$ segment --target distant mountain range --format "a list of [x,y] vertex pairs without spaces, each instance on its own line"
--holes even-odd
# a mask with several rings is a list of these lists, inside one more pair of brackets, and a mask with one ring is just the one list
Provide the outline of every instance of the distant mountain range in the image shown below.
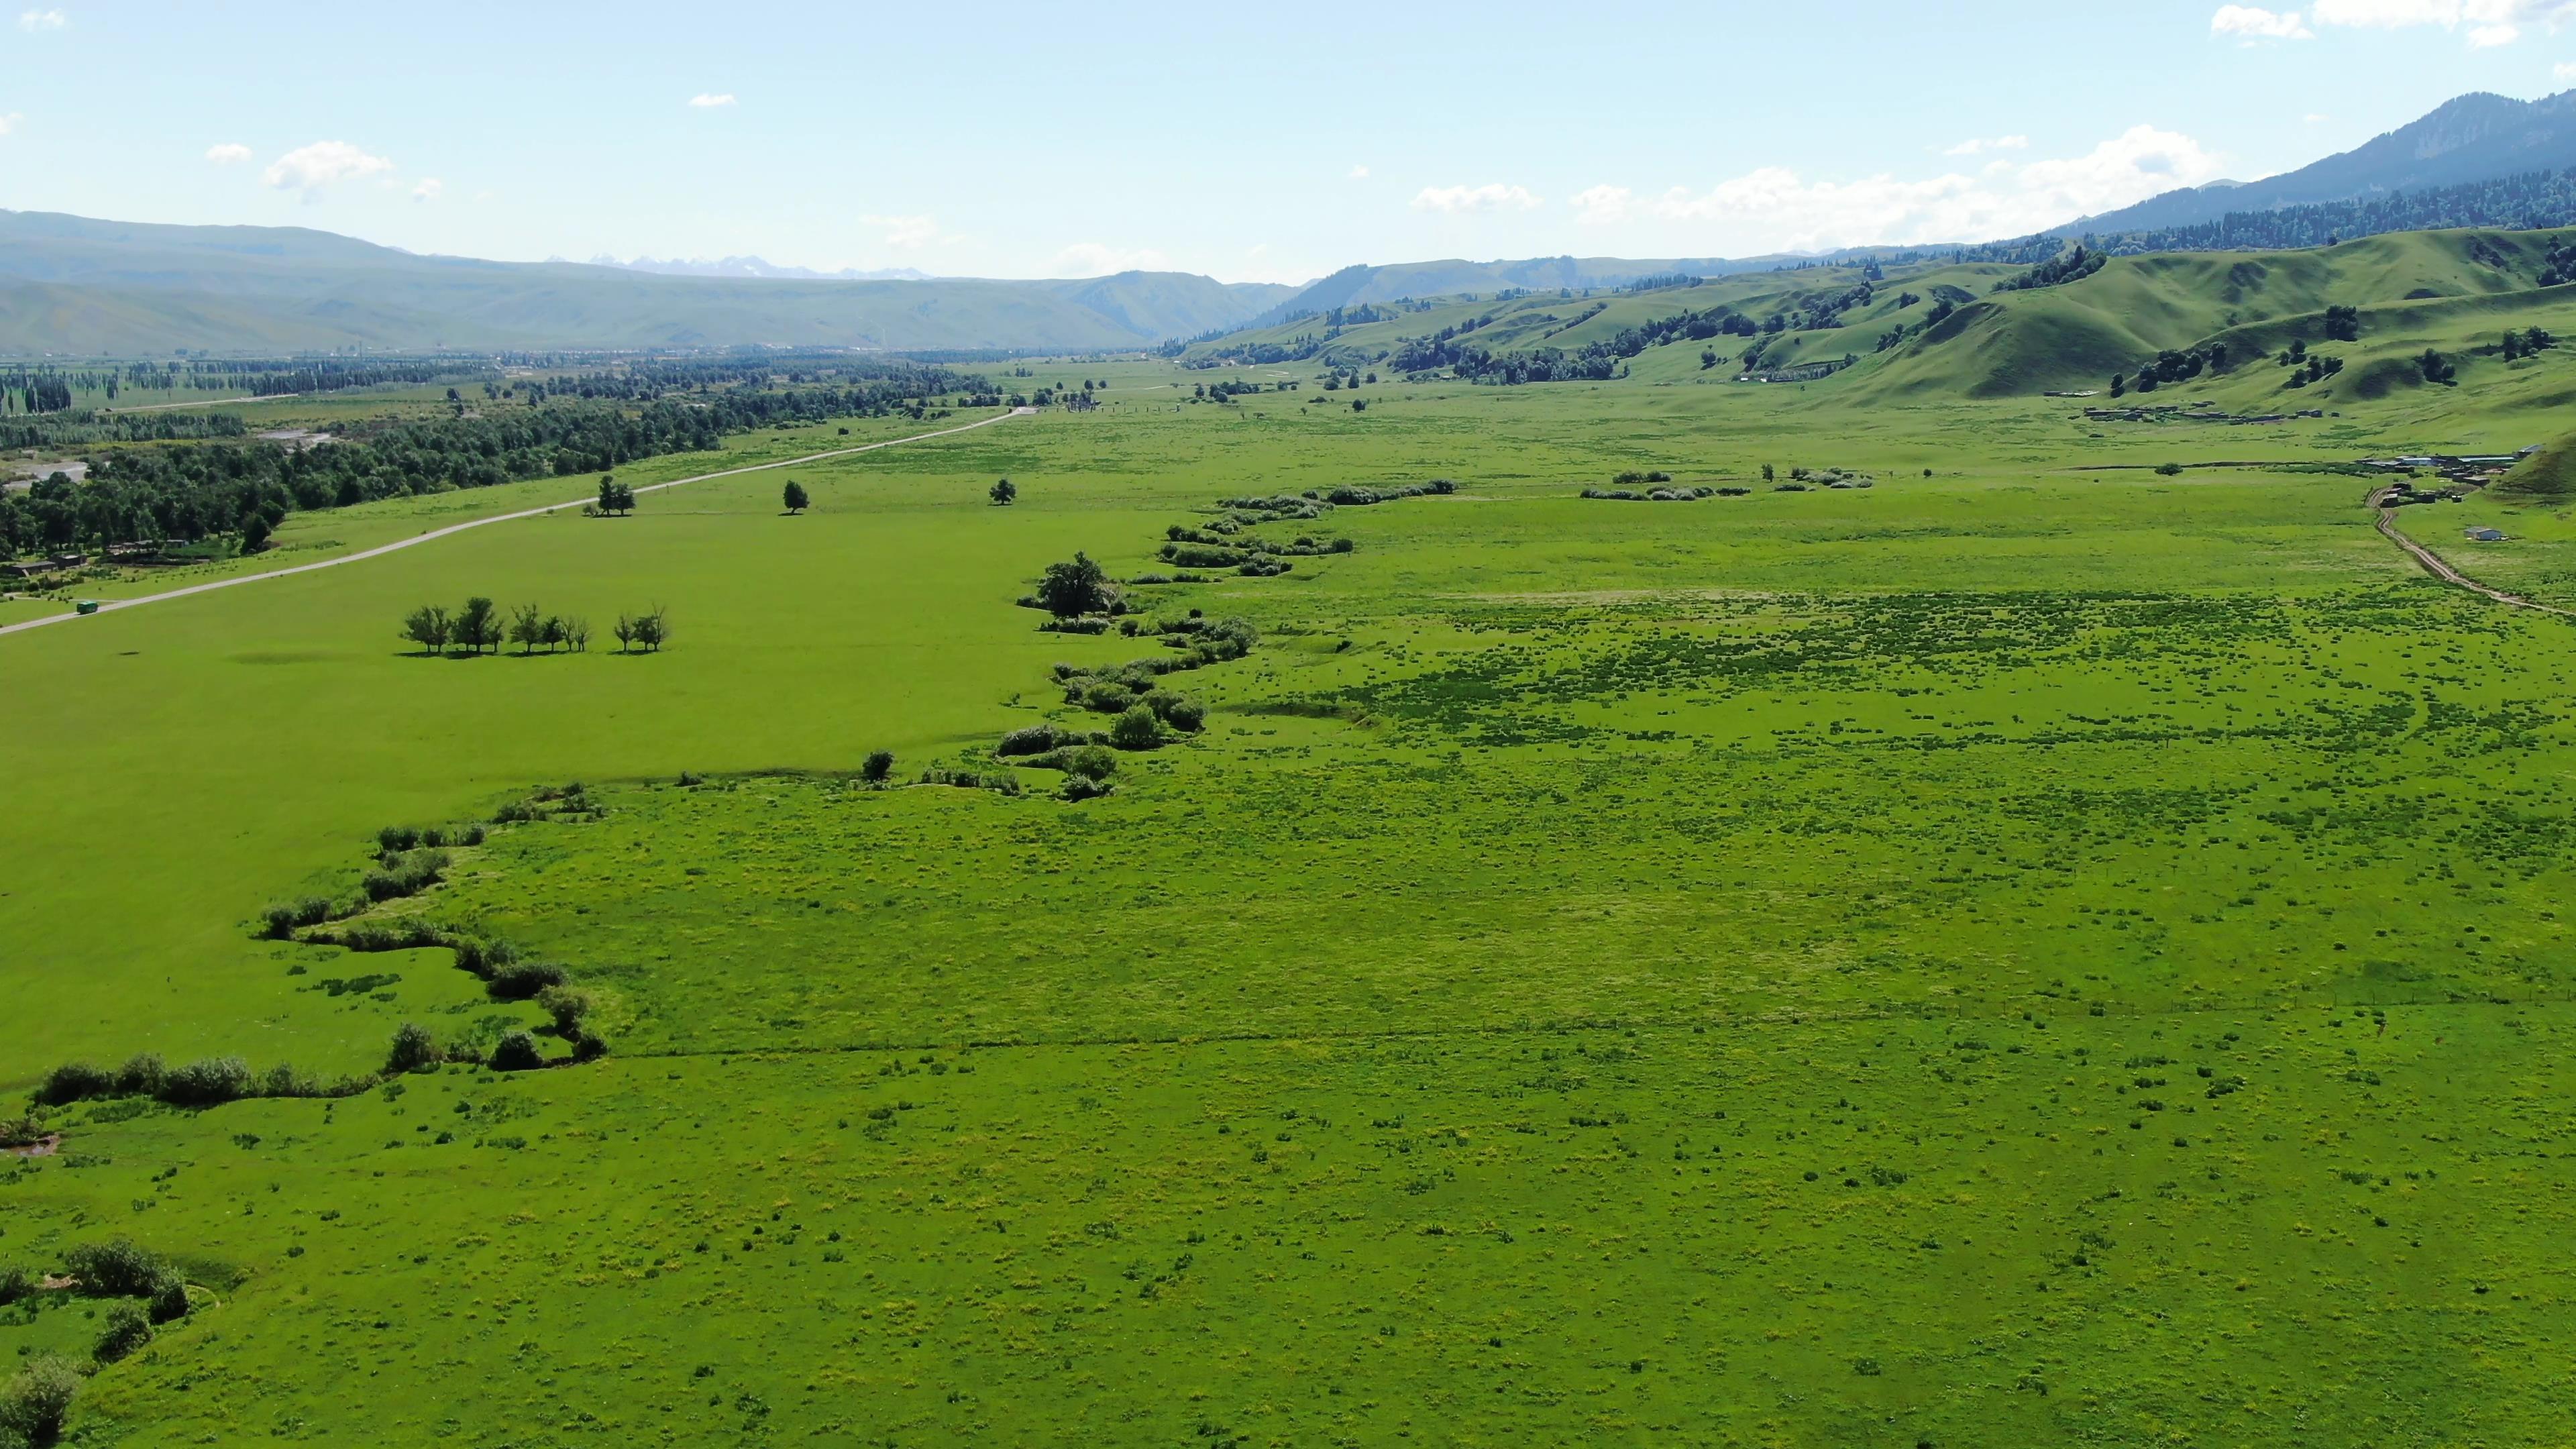
[[2576,89],[2529,103],[2484,92],[2454,98],[2422,118],[2349,151],[2252,183],[2222,182],[2168,192],[2121,210],[2083,218],[2055,230],[2062,236],[2162,230],[2214,222],[2229,214],[2368,198],[2576,166]]
[[[921,281],[934,280],[931,274],[907,267],[866,270],[847,268],[826,272],[807,268],[777,265],[757,256],[734,256],[710,261],[702,258],[661,260],[642,255],[626,261],[604,254],[590,258],[590,265],[662,275],[792,280]],[[556,256],[548,261],[559,263],[567,260]]]
[[909,351],[1008,349],[1063,351],[1125,350],[1242,323],[1295,289],[1271,284],[1227,284],[1193,274],[1136,272],[1072,280],[859,280],[682,276],[565,262],[525,264],[424,256],[304,228],[199,227],[108,222],[58,214],[0,211],[0,353],[136,357],[180,348],[267,352],[363,347],[386,350],[634,349],[733,345],[830,346]]
[[[926,276],[912,268],[824,273],[756,258],[508,263],[420,255],[311,229],[128,224],[46,213],[0,211],[0,355],[136,356],[182,348],[227,351],[644,349],[730,345],[831,346],[919,352],[964,350],[1109,351],[1155,346],[1363,303],[1511,290],[1606,289],[1673,274],[1706,277],[1866,257],[1893,262],[1935,255],[2021,263],[2057,244],[2045,237],[1974,246],[1849,248],[1832,254],[1642,259],[1567,256],[1478,262],[1456,259],[1346,267],[1305,286],[1220,282],[1197,274],[1131,271],[1101,278],[1023,281]],[[2564,224],[2576,166],[2576,90],[2528,103],[2490,94],[2465,95],[2354,150],[2269,179],[2184,189],[2058,228],[2054,236],[2091,236],[2114,250],[2196,250],[2306,244],[2403,228]]]

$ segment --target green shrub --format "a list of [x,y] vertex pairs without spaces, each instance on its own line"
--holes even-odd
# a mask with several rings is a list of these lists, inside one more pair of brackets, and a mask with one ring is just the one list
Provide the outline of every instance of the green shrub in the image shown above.
[[1081,737],[1048,722],[1010,731],[996,747],[996,754],[1007,757],[1042,754],[1070,743],[1078,742]]
[[1151,750],[1162,742],[1161,726],[1152,708],[1138,703],[1124,711],[1112,725],[1109,732],[1111,745],[1122,750]]
[[1109,795],[1115,787],[1105,780],[1097,780],[1077,774],[1068,775],[1061,797],[1070,802],[1078,802]]
[[117,1362],[148,1345],[154,1336],[153,1327],[145,1311],[133,1303],[119,1303],[110,1307],[104,1315],[102,1331],[94,1350],[94,1356],[102,1365]]
[[1117,771],[1117,758],[1111,750],[1095,745],[1087,745],[1064,753],[1063,767],[1069,775],[1095,782],[1106,780]]
[[534,998],[547,989],[564,985],[569,978],[561,966],[546,962],[514,962],[493,972],[487,979],[487,993],[497,1000],[526,1000]]
[[389,1074],[409,1073],[436,1067],[444,1060],[444,1053],[431,1030],[417,1023],[405,1022],[397,1030],[393,1037],[385,1070]]
[[250,1094],[252,1075],[246,1062],[238,1056],[224,1056],[191,1062],[168,1073],[156,1095],[163,1101],[180,1106],[203,1107],[233,1101]]
[[486,977],[518,960],[516,948],[504,938],[478,939],[459,937],[449,943],[455,951],[458,967],[480,977]]
[[1134,693],[1122,684],[1104,680],[1091,683],[1080,692],[1079,702],[1086,708],[1101,713],[1123,713],[1135,703]]
[[1205,711],[1203,706],[1196,701],[1184,697],[1162,694],[1154,697],[1151,702],[1158,717],[1172,728],[1184,733],[1196,733],[1203,727]]
[[263,912],[267,935],[274,939],[289,939],[297,929],[322,924],[330,919],[333,903],[326,897],[308,896],[289,903],[272,905]]
[[274,1098],[300,1098],[326,1095],[325,1090],[317,1080],[298,1071],[289,1064],[279,1063],[260,1076],[256,1091],[250,1095]]
[[184,1280],[177,1272],[165,1270],[152,1286],[146,1297],[146,1312],[151,1323],[158,1325],[176,1321],[187,1316],[191,1307]]
[[31,1360],[0,1393],[0,1430],[12,1434],[34,1449],[45,1449],[59,1440],[70,1407],[81,1387],[83,1377],[71,1363],[51,1355]]
[[545,1064],[542,1052],[533,1034],[523,1029],[509,1031],[494,1045],[489,1064],[498,1071],[520,1071],[540,1068]]
[[128,1239],[118,1238],[102,1244],[77,1245],[65,1252],[66,1271],[77,1280],[82,1294],[95,1297],[138,1297],[147,1294],[165,1273],[164,1265],[155,1254]]
[[23,1264],[0,1264],[0,1306],[10,1305],[29,1297],[37,1290],[38,1279],[35,1273]]
[[558,1034],[568,1039],[579,1038],[581,1025],[593,1008],[593,999],[588,993],[570,986],[554,985],[539,992],[536,999],[540,1008],[548,1013]]
[[861,778],[870,783],[882,783],[889,779],[897,760],[891,751],[881,749],[869,753],[864,759],[861,770]]
[[380,902],[412,896],[438,883],[451,860],[445,851],[424,849],[400,856],[384,868],[366,873],[361,887],[371,901]]
[[161,1057],[156,1053],[144,1052],[131,1057],[117,1072],[113,1090],[119,1095],[157,1095],[166,1075],[166,1068]]
[[61,1105],[114,1094],[118,1076],[106,1068],[89,1063],[66,1063],[52,1070],[37,1091],[38,1100],[49,1105]]

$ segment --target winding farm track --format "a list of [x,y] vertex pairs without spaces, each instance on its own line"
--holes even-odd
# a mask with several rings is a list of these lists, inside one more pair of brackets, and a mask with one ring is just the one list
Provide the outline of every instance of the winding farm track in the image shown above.
[[[395,542],[295,567],[233,577],[131,599],[100,601],[98,615],[263,581],[303,574],[375,558],[483,526],[538,516],[591,500],[581,498],[474,519],[428,531]],[[635,488],[639,495],[701,482],[814,463],[962,433],[1037,412],[1035,408],[1019,408],[968,424],[906,437],[687,477]],[[0,627],[0,636],[63,623],[85,616],[64,612]]]
[[2394,521],[2396,510],[2385,504],[2390,487],[2372,491],[2367,500],[2374,513],[2376,529],[2385,537],[2409,555],[2427,572],[2439,579],[2505,605],[2537,611],[2562,617],[2576,618],[2576,611],[2539,603],[2478,582],[2460,573],[2437,555],[2399,530]]

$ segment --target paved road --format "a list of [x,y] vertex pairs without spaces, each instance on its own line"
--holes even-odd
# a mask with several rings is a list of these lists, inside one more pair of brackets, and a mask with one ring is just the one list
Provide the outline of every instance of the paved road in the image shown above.
[[[435,529],[389,544],[294,567],[232,577],[131,599],[101,601],[98,615],[272,579],[287,577],[375,558],[486,525],[532,517],[591,501],[586,497],[480,518]],[[1035,415],[1035,408],[1021,408],[957,427],[788,459],[708,473],[636,488],[639,495],[706,481],[814,463],[970,431],[1019,416]],[[65,612],[0,627],[0,636],[68,622],[85,616]]]
[[2412,557],[2429,573],[2441,580],[2503,604],[2564,617],[2576,617],[2576,612],[2532,601],[2478,582],[2460,573],[2437,555],[2399,530],[2394,521],[2397,510],[2384,502],[2392,486],[2373,491],[2368,501],[2374,512],[2377,530]]

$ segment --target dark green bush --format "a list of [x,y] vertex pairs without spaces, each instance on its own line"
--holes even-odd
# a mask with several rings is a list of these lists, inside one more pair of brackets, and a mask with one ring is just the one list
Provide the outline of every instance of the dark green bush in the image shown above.
[[332,902],[326,897],[308,896],[292,902],[269,906],[264,913],[267,934],[273,939],[289,939],[297,929],[322,924],[331,918]]
[[114,1087],[116,1095],[158,1095],[168,1070],[158,1053],[144,1052],[131,1057],[117,1072]]
[[0,1430],[14,1435],[33,1449],[47,1449],[59,1440],[69,1409],[84,1380],[72,1363],[50,1355],[31,1360],[0,1393]]
[[545,1064],[541,1049],[532,1033],[520,1028],[506,1034],[494,1045],[489,1064],[498,1071],[520,1071],[540,1068]]
[[1065,752],[1063,756],[1063,768],[1071,775],[1097,782],[1107,779],[1117,771],[1117,757],[1111,750],[1095,745],[1088,745]]
[[33,1271],[21,1263],[0,1264],[0,1306],[10,1305],[28,1297],[37,1291],[38,1278]]
[[1070,743],[1078,742],[1081,736],[1050,723],[1044,723],[1010,731],[996,747],[996,754],[1007,757],[1042,754]]
[[514,962],[494,971],[487,979],[487,994],[498,1000],[532,1000],[546,989],[564,985],[568,978],[562,966],[546,962]]
[[237,1055],[197,1060],[168,1072],[155,1096],[173,1105],[203,1107],[232,1101],[251,1094],[252,1075],[246,1062]]
[[417,1023],[405,1022],[397,1030],[393,1037],[385,1070],[389,1074],[409,1073],[435,1067],[444,1061],[444,1053],[431,1030]]
[[49,1105],[61,1105],[114,1094],[117,1080],[116,1074],[103,1067],[84,1062],[64,1064],[52,1070],[36,1093],[39,1101]]
[[480,977],[486,977],[518,960],[516,948],[506,940],[498,938],[483,940],[459,937],[450,942],[456,954],[458,967]]
[[1121,713],[1109,731],[1111,745],[1122,750],[1151,750],[1162,742],[1161,726],[1152,708],[1138,703]]
[[589,994],[574,987],[557,985],[544,988],[536,998],[540,1008],[548,1013],[558,1034],[567,1039],[577,1039],[581,1034],[582,1023],[593,1008],[593,1000]]
[[891,776],[896,761],[893,752],[881,749],[872,752],[864,758],[860,778],[871,783],[882,783]]
[[117,1362],[148,1345],[154,1336],[152,1324],[144,1310],[133,1303],[119,1303],[110,1307],[104,1315],[102,1331],[94,1350],[94,1356],[102,1364]]
[[165,1273],[165,1266],[155,1254],[128,1239],[120,1238],[101,1244],[77,1245],[65,1252],[66,1271],[78,1281],[79,1292],[92,1297],[138,1297],[147,1294]]
[[1205,711],[1201,704],[1185,697],[1165,693],[1153,696],[1149,701],[1159,719],[1172,728],[1183,733],[1196,733],[1203,727]]
[[183,1278],[175,1272],[166,1270],[153,1284],[146,1298],[146,1312],[151,1322],[157,1326],[185,1318],[191,1309]]
[[1104,780],[1097,780],[1078,774],[1068,776],[1061,795],[1067,801],[1078,802],[1108,795],[1113,792],[1115,786]]

